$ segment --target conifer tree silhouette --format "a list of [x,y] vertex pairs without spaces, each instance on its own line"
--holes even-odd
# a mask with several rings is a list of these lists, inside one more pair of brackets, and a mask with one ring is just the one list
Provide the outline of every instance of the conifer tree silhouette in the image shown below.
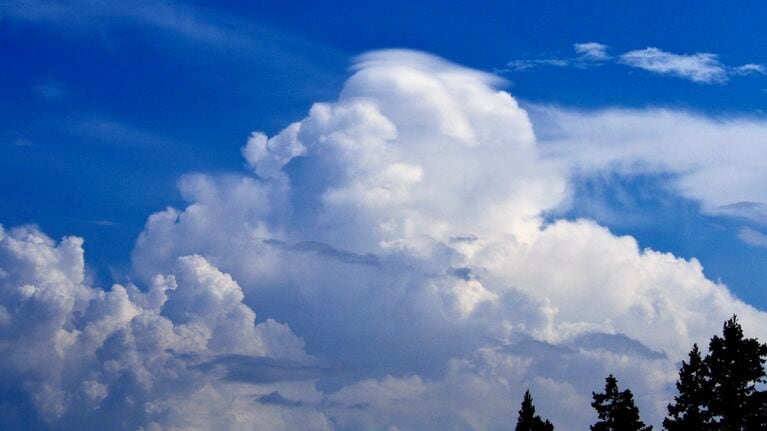
[[535,408],[530,391],[526,389],[521,406],[515,431],[553,431],[554,429],[553,425],[547,420],[542,420],[540,416],[536,415]]
[[683,362],[677,384],[679,394],[668,408],[669,413],[664,422],[664,428],[669,431],[697,430],[710,431],[767,431],[767,395],[764,364],[767,357],[767,346],[752,338],[745,338],[736,315],[724,323],[721,337],[715,335],[710,341],[708,354],[702,359],[697,344],[690,353],[689,362]]
[[638,408],[634,405],[633,395],[630,390],[619,391],[616,378],[611,374],[606,378],[605,393],[593,393],[593,401],[591,405],[597,412],[599,421],[590,427],[591,431],[652,431],[652,426],[647,426],[641,421]]
[[708,405],[711,394],[711,388],[708,369],[701,355],[698,345],[694,344],[693,348],[689,354],[689,362],[683,362],[676,385],[679,394],[674,398],[674,402],[668,405],[668,416],[663,422],[664,429],[671,431],[710,431],[712,418]]
[[711,387],[709,407],[713,420],[713,430],[730,431],[750,431],[767,429],[767,392],[759,389],[759,385],[765,383],[765,371],[764,366],[767,355],[767,346],[752,338],[744,338],[743,331],[735,315],[724,323],[722,337],[715,336],[711,339],[705,363],[708,369]]

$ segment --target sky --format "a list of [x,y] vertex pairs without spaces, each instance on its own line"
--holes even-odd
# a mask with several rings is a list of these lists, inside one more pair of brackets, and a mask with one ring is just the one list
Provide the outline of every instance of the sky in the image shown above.
[[627,2],[350,2],[54,2],[0,1],[0,350],[0,424],[9,429],[316,429],[320,430],[501,429],[514,420],[524,389],[531,388],[538,410],[560,429],[581,429],[595,419],[588,400],[609,372],[633,389],[647,423],[661,424],[679,365],[694,341],[704,345],[732,313],[742,317],[747,335],[767,336],[767,62],[766,5],[752,1],[735,8],[719,2],[669,2],[661,6]]

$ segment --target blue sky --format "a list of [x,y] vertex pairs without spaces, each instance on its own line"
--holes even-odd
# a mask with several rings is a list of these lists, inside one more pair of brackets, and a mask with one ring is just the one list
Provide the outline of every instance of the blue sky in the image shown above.
[[[703,83],[657,74],[611,62],[597,68],[541,66],[519,71],[506,69],[512,61],[577,57],[572,45],[592,41],[608,45],[611,55],[651,47],[678,54],[715,53],[724,65],[763,64],[767,39],[760,25],[767,17],[767,8],[755,1],[752,7],[733,7],[717,2],[677,2],[654,8],[629,2],[539,3],[489,2],[478,5],[447,5],[442,2],[397,3],[337,2],[330,8],[314,2],[234,2],[222,7],[212,4],[141,4],[137,8],[81,2],[46,8],[31,1],[7,4],[0,26],[4,79],[0,82],[2,97],[3,184],[0,217],[4,224],[36,223],[55,236],[78,234],[88,241],[88,261],[106,283],[114,271],[123,272],[133,243],[149,213],[180,202],[174,184],[181,174],[193,171],[231,171],[242,166],[237,149],[252,128],[273,133],[302,116],[313,102],[333,99],[347,76],[350,57],[376,48],[403,47],[430,52],[467,66],[499,73],[509,80],[507,89],[523,103],[594,109],[609,107],[672,107],[718,116],[744,115],[762,117],[767,95],[767,78],[762,74],[732,77],[725,83]],[[653,179],[615,177],[601,184],[601,203],[618,212],[642,213],[641,223],[607,219],[585,207],[576,207],[569,215],[594,218],[620,233],[634,235],[644,245],[702,260],[709,276],[727,282],[738,294],[764,309],[765,250],[732,239],[737,222],[700,215],[695,203],[653,193]],[[614,187],[632,196],[631,203],[611,201],[605,188]],[[578,192],[592,193],[586,186]]]
[[550,412],[558,429],[578,429],[589,423],[588,398],[607,372],[627,379],[650,423],[660,423],[678,362],[693,342],[703,342],[735,312],[756,335],[767,336],[767,50],[767,4],[678,1],[655,5],[637,2],[289,2],[27,1],[0,2],[0,292],[0,344],[20,351],[0,367],[0,425],[50,429],[98,429],[118,415],[125,429],[185,424],[234,429],[233,422],[276,429],[430,429],[501,429],[515,414],[524,387],[531,387],[541,411]]

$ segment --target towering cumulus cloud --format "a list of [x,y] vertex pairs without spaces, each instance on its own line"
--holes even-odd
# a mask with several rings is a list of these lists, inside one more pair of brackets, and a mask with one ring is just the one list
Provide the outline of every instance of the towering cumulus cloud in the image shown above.
[[734,312],[751,335],[767,336],[767,315],[734,298],[725,286],[705,279],[699,262],[640,248],[632,237],[618,237],[589,220],[544,222],[543,214],[568,202],[566,164],[541,156],[528,115],[492,76],[409,51],[382,51],[360,56],[336,102],[314,104],[307,117],[272,137],[253,132],[242,152],[251,172],[225,175],[189,175],[178,182],[188,206],[151,215],[133,251],[133,282],[103,291],[85,282],[82,240],[67,237],[57,244],[31,226],[0,232],[0,336],[6,411],[36,411],[40,428],[339,430],[509,429],[525,388],[533,389],[539,409],[562,430],[583,429],[592,418],[588,399],[607,373],[613,373],[634,390],[645,417],[657,424],[671,395],[677,365],[693,342],[704,342]]
[[[4,402],[19,409],[31,406],[37,411],[41,428],[68,429],[211,429],[218,427],[234,429],[289,428],[328,429],[327,421],[319,412],[285,416],[274,409],[248,401],[271,392],[285,380],[306,374],[305,369],[317,368],[303,351],[303,341],[292,334],[289,328],[270,319],[256,326],[254,312],[242,303],[243,292],[237,283],[198,255],[179,257],[166,275],[156,275],[143,292],[133,286],[114,285],[109,292],[85,286],[82,240],[69,237],[57,244],[34,228],[17,228],[7,232],[0,230],[0,286],[2,293],[0,311],[3,355],[0,361],[5,386]],[[240,384],[232,377],[240,364],[253,368],[253,374],[266,376],[257,388]],[[4,428],[32,429],[29,418],[18,418],[16,424],[5,422]],[[283,373],[272,379],[274,362]],[[310,397],[314,390],[309,385],[300,393]],[[14,420],[6,414],[3,421]]]

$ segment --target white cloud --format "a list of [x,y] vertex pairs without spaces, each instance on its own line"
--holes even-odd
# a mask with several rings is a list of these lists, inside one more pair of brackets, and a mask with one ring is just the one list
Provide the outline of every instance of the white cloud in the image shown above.
[[248,164],[260,176],[265,179],[274,178],[282,176],[281,171],[285,164],[294,158],[303,154],[306,150],[297,139],[297,135],[300,124],[296,123],[285,130],[285,132],[270,140],[267,136],[262,133],[253,133],[248,140],[246,146],[242,148],[242,153]]
[[531,107],[542,150],[549,155],[585,172],[617,172],[625,174],[669,173],[675,176],[670,182],[681,196],[701,202],[705,211],[711,213],[730,214],[764,220],[764,207],[767,202],[767,193],[763,186],[767,178],[762,162],[767,156],[767,122],[758,118],[711,118],[688,112],[663,109],[634,110],[628,109],[610,109],[588,112],[549,107]]
[[748,63],[741,66],[736,67],[732,69],[732,73],[740,75],[756,74],[767,75],[767,69],[764,65],[758,64]]
[[612,59],[607,53],[608,46],[597,42],[587,42],[573,44],[573,50],[579,55],[575,57],[554,55],[544,55],[537,58],[519,59],[508,62],[503,70],[497,72],[519,72],[528,71],[540,67],[556,67],[565,68],[569,67],[588,68],[601,66],[603,63]]
[[[133,428],[310,429],[505,429],[514,420],[523,389],[533,387],[539,411],[554,420],[558,429],[583,429],[592,418],[587,399],[610,372],[635,392],[646,419],[657,424],[669,399],[677,364],[694,342],[704,343],[733,312],[739,314],[749,335],[767,336],[767,315],[736,299],[724,285],[707,280],[699,262],[637,247],[637,242],[585,220],[544,223],[542,214],[568,202],[567,178],[574,165],[589,169],[643,166],[689,172],[718,154],[715,139],[742,129],[744,139],[761,132],[759,124],[728,126],[686,115],[658,120],[656,113],[595,114],[594,124],[567,111],[545,112],[551,125],[538,140],[527,112],[507,93],[496,89],[499,78],[410,51],[381,51],[359,58],[337,101],[315,104],[306,117],[271,138],[254,132],[242,152],[253,173],[185,176],[178,184],[188,206],[151,215],[133,251],[133,276],[142,289],[130,284],[103,291],[86,285],[81,239],[67,238],[57,244],[32,227],[0,232],[0,340],[21,352],[4,358],[3,376],[16,382],[54,426],[100,425],[111,415]],[[675,148],[678,157],[661,158],[639,144],[672,131],[669,124],[707,126],[699,133],[714,133],[706,156],[687,162],[688,147]],[[738,199],[760,202],[759,173],[742,183],[722,185],[731,189],[727,195],[699,186],[700,177],[681,181],[682,189],[716,206]],[[649,130],[621,149],[609,146],[629,130]],[[254,309],[267,318],[256,324]]]
[[747,201],[740,201],[720,207],[716,212],[721,214],[740,218],[761,224],[767,224],[767,203]]
[[607,53],[608,46],[600,43],[594,42],[589,42],[585,43],[578,43],[574,44],[574,49],[576,53],[581,54],[582,58],[584,59],[596,61],[604,61],[610,59],[610,57]]
[[738,233],[738,238],[747,243],[754,246],[767,248],[767,234],[766,234],[751,228],[745,227],[740,229]]
[[[255,313],[242,303],[242,291],[236,282],[199,256],[179,257],[170,276],[155,276],[148,290],[141,292],[133,285],[114,285],[108,292],[85,285],[82,242],[79,238],[69,237],[57,244],[33,227],[23,227],[6,231],[0,229],[0,282],[2,318],[0,337],[5,354],[1,360],[4,379],[21,379],[24,392],[52,428],[77,429],[102,428],[117,422],[128,428],[160,426],[164,429],[249,429],[262,423],[261,429],[295,429],[299,422],[285,422],[279,409],[259,405],[252,397],[253,388],[232,383],[198,371],[200,364],[231,354],[305,362],[311,359],[303,353],[303,342],[292,334],[287,327],[271,320],[255,325]],[[330,428],[322,414],[309,412],[304,418],[308,428],[321,430]],[[308,387],[301,393],[311,397],[313,386],[294,382]],[[280,385],[278,379],[273,385],[263,385],[262,390]]]
[[[484,346],[476,340],[486,337],[515,345],[514,334],[526,334],[556,345],[589,331],[625,334],[668,356],[670,360],[636,359],[656,381],[632,376],[631,385],[644,388],[645,401],[661,396],[673,374],[673,358],[682,357],[693,341],[704,341],[735,310],[759,327],[762,315],[733,298],[724,287],[706,280],[698,263],[639,249],[631,238],[617,238],[590,222],[561,222],[543,229],[539,215],[566,200],[564,184],[571,161],[562,155],[563,164],[542,158],[525,112],[507,94],[491,89],[494,78],[418,54],[390,50],[363,58],[336,102],[314,105],[308,117],[273,138],[259,138],[257,155],[247,158],[258,175],[272,180],[242,188],[252,180],[203,177],[181,182],[190,205],[185,211],[170,210],[152,217],[133,255],[142,272],[181,253],[206,253],[235,277],[271,313],[278,313],[300,333],[311,330],[316,340],[314,353],[325,357],[352,358],[358,366],[378,368],[405,376],[430,373],[453,357],[465,359]],[[390,410],[384,409],[374,418],[368,409],[334,407],[333,414],[358,426],[416,428],[426,423],[426,416],[399,417],[404,422],[393,425]],[[520,368],[518,382],[539,377],[587,394],[593,387],[576,378],[578,370],[551,377],[541,368],[532,375]],[[437,401],[432,401],[431,418],[444,415],[462,423]],[[499,397],[521,392],[521,383],[492,392]],[[597,382],[610,367],[606,365],[590,377]],[[353,324],[336,316],[361,316]],[[289,198],[257,198],[285,192]],[[421,376],[424,385],[443,385]],[[378,340],[374,349],[368,343],[368,335]],[[246,156],[255,144],[250,140],[244,151]],[[315,241],[309,248],[301,241]]]
[[523,59],[510,61],[506,65],[506,70],[513,71],[527,71],[542,66],[568,67],[571,64],[569,59],[559,58],[539,58],[535,59]]
[[550,56],[543,56],[539,58],[513,60],[507,63],[506,68],[497,72],[519,72],[531,70],[538,67],[554,66],[563,68],[574,67],[583,69],[603,66],[607,63],[619,63],[630,67],[637,68],[661,75],[676,76],[700,83],[724,83],[732,76],[739,76],[755,74],[767,75],[767,69],[761,64],[749,63],[735,67],[725,65],[720,62],[718,55],[710,53],[698,53],[686,55],[667,52],[655,47],[629,51],[616,57],[610,56],[607,52],[608,46],[597,42],[574,43],[573,49],[580,56],[576,57]]
[[718,59],[717,55],[709,53],[699,53],[688,55],[683,55],[666,52],[654,47],[650,47],[645,49],[630,51],[621,55],[620,60],[623,64],[660,74],[667,74],[689,79],[695,82],[710,83],[724,82],[728,79],[726,67]]

